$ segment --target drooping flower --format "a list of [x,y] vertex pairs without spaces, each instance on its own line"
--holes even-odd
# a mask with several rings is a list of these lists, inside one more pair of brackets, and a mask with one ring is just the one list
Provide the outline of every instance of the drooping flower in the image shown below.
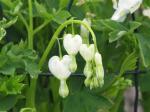
[[123,22],[125,19],[128,13],[132,13],[131,14],[137,10],[140,6],[142,2],[142,0],[119,0],[117,4],[116,5],[116,0],[113,0],[114,5],[113,3],[114,10],[115,8],[116,10],[111,19],[119,22]]
[[95,60],[94,58],[96,66],[95,68],[96,70],[96,77],[98,78],[100,86],[102,86],[104,82],[104,71],[102,62],[102,58],[100,53],[96,52],[95,55]]
[[75,72],[77,68],[76,59],[75,57],[79,50],[81,45],[82,45],[82,39],[80,35],[77,35],[68,34],[64,35],[64,37],[63,44],[65,49],[71,58],[71,60],[70,67],[69,67],[71,72]]
[[60,80],[60,84],[59,91],[60,97],[61,95],[64,99],[67,95],[68,97],[69,91],[69,90],[66,83],[67,78],[71,75],[71,73],[69,69],[69,67],[71,60],[69,56],[67,55],[63,56],[63,57],[61,60],[58,56],[54,56],[51,58],[50,59],[48,63],[48,65],[49,69],[54,76],[58,79]]
[[63,44],[65,49],[69,55],[76,55],[77,54],[82,43],[82,39],[80,35],[79,35],[65,34],[64,37]]
[[95,51],[94,44],[89,45],[89,46],[86,44],[82,44],[80,48],[80,51],[79,51],[81,55],[84,59],[86,61],[91,61],[94,57]]
[[[61,80],[61,79],[65,80],[70,76],[71,72],[70,72],[68,67],[67,66],[69,65],[67,65],[69,63],[68,62],[66,62],[71,59],[67,59],[67,61],[66,60],[66,58],[61,59],[57,56],[52,56],[54,57],[50,58],[49,63],[48,62],[49,69],[54,76],[58,79]],[[67,63],[66,65],[65,63],[66,63]]]

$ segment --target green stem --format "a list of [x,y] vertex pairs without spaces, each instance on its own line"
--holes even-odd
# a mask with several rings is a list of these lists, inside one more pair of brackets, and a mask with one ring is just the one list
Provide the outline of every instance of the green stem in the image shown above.
[[77,24],[81,24],[86,27],[89,31],[91,33],[92,37],[95,47],[96,51],[99,50],[97,48],[96,37],[92,29],[90,28],[92,27],[90,27],[85,23],[79,20],[69,20],[65,22],[61,25],[59,27],[54,34],[49,43],[45,51],[40,60],[39,64],[39,68],[41,69],[46,60],[46,59],[54,44],[60,33],[64,28],[65,27],[70,24],[76,23]]
[[[35,109],[35,97],[36,85],[37,77],[31,79],[31,83],[27,91],[26,96],[26,105],[27,107]],[[29,28],[27,29],[28,33],[28,47],[29,49],[33,49],[33,19],[32,4],[32,0],[28,0],[29,15]]]
[[28,47],[31,49],[33,49],[33,18],[32,5],[32,0],[28,0],[29,10],[29,23],[28,36]]
[[51,20],[52,19],[48,20],[43,23],[35,29],[33,33],[34,35],[44,28],[47,24],[48,25]]
[[62,57],[62,52],[60,43],[59,39],[57,39],[58,43],[59,51],[59,57],[62,58],[63,56]]

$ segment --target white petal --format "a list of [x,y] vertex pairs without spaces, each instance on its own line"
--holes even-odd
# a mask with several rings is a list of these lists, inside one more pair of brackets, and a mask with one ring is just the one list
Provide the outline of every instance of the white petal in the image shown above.
[[128,10],[121,9],[117,9],[114,13],[112,17],[111,16],[111,20],[113,20],[119,22],[123,22],[124,21],[126,17],[129,12]]
[[92,44],[89,46],[86,44],[82,44],[80,48],[80,52],[81,56],[86,60],[84,61],[90,61],[94,58],[94,54],[95,50],[94,51],[95,47],[94,49],[94,44]]
[[142,0],[119,0],[118,7],[119,8],[125,9],[126,10],[130,10],[131,13],[135,12],[140,6],[142,2]]
[[118,5],[117,0],[112,0],[113,4],[113,8],[116,9],[117,9]]
[[64,47],[66,50],[68,54],[72,55],[76,55],[77,54],[82,43],[82,39],[80,35],[76,35],[74,36],[70,34],[66,34],[64,37],[63,43]]
[[61,80],[62,79],[66,79],[70,76],[71,72],[69,70],[64,64],[65,63],[62,63],[58,56],[54,56],[49,60],[48,67],[49,65],[49,69],[53,75],[57,78]]
[[143,10],[143,15],[149,17],[150,19],[150,8],[146,9]]
[[96,65],[102,65],[102,58],[100,53],[96,52],[95,55],[95,61]]
[[69,70],[69,67],[71,63],[71,57],[68,55],[64,55],[62,60],[61,61]]

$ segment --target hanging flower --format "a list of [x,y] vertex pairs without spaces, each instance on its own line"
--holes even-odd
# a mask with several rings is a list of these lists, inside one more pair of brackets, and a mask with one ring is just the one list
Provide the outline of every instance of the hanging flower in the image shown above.
[[81,55],[84,59],[86,61],[91,61],[94,57],[95,51],[94,44],[90,44],[89,46],[86,44],[82,44],[80,48],[80,51],[79,51]]
[[63,44],[65,49],[69,55],[76,55],[77,54],[82,43],[82,39],[80,35],[79,35],[65,34],[64,37]]
[[102,58],[100,53],[96,52],[95,55],[95,60],[94,58],[96,66],[95,68],[96,70],[96,75],[99,81],[100,86],[102,86],[104,82],[104,71],[102,62]]
[[71,60],[69,56],[67,55],[63,56],[63,57],[61,60],[58,56],[54,56],[51,58],[50,59],[48,63],[48,65],[49,69],[54,76],[58,79],[60,80],[60,85],[59,92],[60,96],[64,97],[63,98],[67,96],[68,96],[69,92],[69,90],[66,83],[67,78],[71,75],[71,73],[68,67],[69,67]]
[[69,67],[71,72],[75,72],[77,68],[76,59],[75,57],[79,50],[81,45],[82,45],[82,39],[80,35],[77,35],[68,34],[64,35],[64,37],[63,44],[65,49],[71,58],[71,60],[70,67]]
[[131,14],[137,10],[140,6],[142,2],[142,0],[119,0],[117,4],[115,0],[113,0],[114,5],[113,3],[114,10],[115,8],[116,10],[111,19],[119,22],[123,22],[125,19],[128,13],[132,13]]

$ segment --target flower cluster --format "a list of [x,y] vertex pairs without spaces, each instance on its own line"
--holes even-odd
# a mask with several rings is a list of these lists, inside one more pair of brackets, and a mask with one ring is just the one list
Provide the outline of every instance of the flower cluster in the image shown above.
[[113,15],[111,19],[119,22],[123,22],[125,19],[127,15],[127,14],[131,13],[131,14],[137,10],[140,6],[142,2],[142,0],[119,0],[117,3],[117,0],[112,0],[113,2],[113,8],[116,10]]
[[101,54],[99,52],[95,52],[94,44],[89,45],[85,44],[82,44],[80,48],[80,53],[82,57],[83,57],[86,62],[86,64],[84,68],[84,74],[86,77],[85,82],[84,82],[86,86],[88,86],[91,88],[89,89],[95,88],[100,86],[100,87],[102,86],[104,82],[103,77],[104,79],[104,72],[102,62]]
[[[76,34],[77,35],[69,34],[65,34],[63,37],[63,45],[68,55],[64,55],[63,57],[54,56],[50,58],[48,65],[51,72],[56,78],[60,80],[59,94],[64,98],[67,96],[68,96],[69,92],[68,85],[67,87],[66,81],[69,76],[77,70],[76,56],[78,52],[80,53],[83,58],[86,62],[86,64],[84,70],[84,75],[86,76],[85,83],[86,86],[90,87],[90,89],[102,86],[104,82],[103,80],[104,76],[104,72],[102,63],[102,59],[100,54],[95,47],[95,45],[93,44],[84,43],[82,38],[80,35]],[[83,26],[81,26],[81,34],[85,36],[85,37],[89,36],[89,33],[87,29]],[[84,19],[85,24],[91,25],[87,23],[86,23]]]

